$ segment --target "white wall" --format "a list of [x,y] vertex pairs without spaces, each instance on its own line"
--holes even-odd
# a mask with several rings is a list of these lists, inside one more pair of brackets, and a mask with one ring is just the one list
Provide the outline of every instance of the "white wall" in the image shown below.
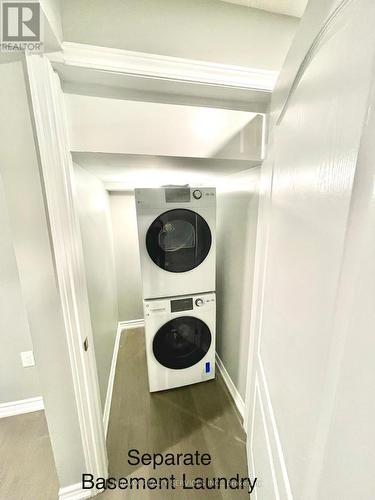
[[78,210],[82,241],[91,320],[102,407],[104,408],[118,322],[118,312],[117,289],[113,247],[112,226],[108,195],[101,181],[77,165],[74,165],[75,194]]
[[[375,276],[373,253],[374,249],[374,125],[373,106],[375,96],[368,97],[374,87],[375,35],[375,4],[370,0],[347,2],[324,32],[316,49],[309,53],[288,101],[286,99],[298,69],[315,35],[319,32],[336,1],[311,0],[279,81],[272,105],[273,125],[270,136],[270,154],[262,169],[259,225],[256,264],[255,308],[252,317],[252,334],[255,339],[248,399],[251,410],[247,420],[249,459],[253,472],[267,486],[256,491],[258,500],[277,498],[312,500],[349,500],[354,497],[369,500],[375,496],[374,468],[375,457],[373,448],[375,409],[371,394],[375,385],[375,372],[370,352],[374,352],[374,315],[373,300]],[[285,112],[280,118],[280,111],[285,102]]]
[[0,302],[0,403],[9,402],[40,396],[41,392],[36,367],[23,368],[21,363],[20,352],[29,351],[33,349],[25,306],[24,305],[13,244],[12,236],[2,179],[0,179]]
[[302,17],[307,4],[308,0],[242,0],[221,0],[225,1],[244,5],[265,10],[271,12],[276,12],[281,14],[299,17]]
[[134,191],[124,191],[122,192],[111,192],[109,197],[113,227],[114,245],[118,293],[119,315],[120,321],[134,320],[143,318],[143,312],[141,278],[137,225],[134,195]]
[[217,352],[242,398],[245,399],[250,326],[250,312],[251,308],[255,252],[258,208],[260,168],[256,167],[240,174],[231,175],[226,181],[226,190],[218,190],[217,201]]
[[39,172],[38,155],[34,141],[33,127],[29,109],[27,79],[24,70],[24,56],[16,55],[2,56],[0,67],[0,78],[2,91],[0,95],[0,159],[0,172],[2,176],[22,293],[28,319],[48,425],[60,486],[66,486],[79,482],[85,465],[64,322],[54,265],[54,260],[44,202],[44,195]]
[[112,0],[105,2],[98,0],[63,0],[62,7],[64,40],[123,49],[209,61],[233,65],[239,65],[272,70],[280,70],[299,21],[296,18],[274,14],[251,8],[226,3],[215,0]]
[[49,24],[58,42],[62,42],[63,38],[62,28],[61,9],[61,0],[40,0],[40,3]]

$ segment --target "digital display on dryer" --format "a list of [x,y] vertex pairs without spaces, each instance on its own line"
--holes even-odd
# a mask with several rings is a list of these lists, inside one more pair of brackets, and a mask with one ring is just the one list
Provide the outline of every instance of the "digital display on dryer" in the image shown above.
[[166,203],[177,203],[190,202],[190,188],[187,188],[183,187],[181,188],[166,188],[165,191],[165,195]]
[[177,312],[189,310],[193,310],[193,299],[191,298],[187,298],[185,299],[171,300],[171,312]]

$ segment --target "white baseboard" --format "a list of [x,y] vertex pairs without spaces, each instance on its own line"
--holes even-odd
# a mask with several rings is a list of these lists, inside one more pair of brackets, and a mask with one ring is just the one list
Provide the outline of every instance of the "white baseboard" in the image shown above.
[[244,420],[245,405],[244,401],[238,391],[226,369],[222,361],[216,352],[216,364],[218,369],[222,376],[230,394],[235,404],[240,415]]
[[93,495],[93,490],[82,490],[82,483],[77,483],[66,487],[60,488],[59,493],[59,500],[79,500],[89,498]]
[[119,327],[120,325],[122,329],[128,329],[144,327],[144,320],[143,318],[141,319],[131,320],[127,321],[123,321],[119,322]]
[[44,409],[44,405],[42,397],[36,397],[32,398],[5,403],[0,404],[0,418],[2,418],[31,412],[43,410]]
[[110,372],[107,389],[105,404],[103,414],[103,421],[105,436],[107,435],[109,419],[112,397],[114,382],[117,361],[121,335],[123,328],[119,322],[118,324],[113,352],[111,365]]
[[144,319],[135,319],[137,320],[122,321],[118,323],[111,365],[106,397],[103,414],[103,421],[105,436],[107,435],[109,419],[112,397],[114,382],[117,361],[120,342],[121,334],[122,330],[127,329],[135,328],[139,328],[144,326]]

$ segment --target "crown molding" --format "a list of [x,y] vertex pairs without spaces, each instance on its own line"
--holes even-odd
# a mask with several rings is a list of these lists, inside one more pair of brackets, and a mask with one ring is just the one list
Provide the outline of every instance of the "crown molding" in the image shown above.
[[61,51],[47,55],[52,63],[63,63],[64,65],[146,78],[161,79],[200,84],[211,85],[266,92],[272,92],[279,72],[252,68],[220,64],[195,60],[117,49],[70,42],[63,42]]

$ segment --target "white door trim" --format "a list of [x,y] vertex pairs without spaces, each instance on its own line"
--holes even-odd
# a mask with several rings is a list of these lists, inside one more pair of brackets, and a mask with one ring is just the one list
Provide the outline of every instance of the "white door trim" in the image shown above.
[[214,85],[267,92],[272,92],[279,73],[275,71],[216,63],[126,50],[91,45],[71,42],[64,42],[62,52],[51,53],[48,57],[53,62],[66,64],[65,65],[126,75],[208,85]]
[[[78,218],[72,190],[72,161],[68,146],[65,111],[62,101],[63,97],[59,80],[47,58],[39,55],[25,55],[30,87],[31,102],[40,157],[42,181],[45,193],[58,285],[60,293],[76,401],[84,454],[86,470],[97,477],[106,477],[108,473],[105,439],[101,411],[100,397],[90,319],[81,239]],[[83,342],[86,337],[90,345],[87,353],[83,347]]]

